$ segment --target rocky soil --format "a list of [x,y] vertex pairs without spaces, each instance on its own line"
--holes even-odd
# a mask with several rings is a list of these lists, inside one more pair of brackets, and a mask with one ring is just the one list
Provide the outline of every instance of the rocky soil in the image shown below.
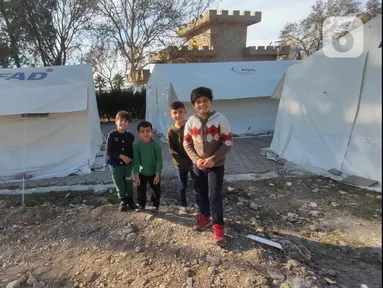
[[[163,203],[159,213],[118,212],[114,191],[98,195],[91,193],[57,193],[26,195],[26,209],[19,208],[21,196],[0,196],[0,287],[154,287],[282,287],[382,287],[382,259],[381,194],[358,189],[319,177],[226,183],[224,188],[227,244],[223,249],[214,244],[211,229],[201,233],[191,230],[197,215],[196,210],[181,215],[174,203],[176,182],[163,183],[164,194]],[[249,233],[281,244],[283,251],[245,238]]]

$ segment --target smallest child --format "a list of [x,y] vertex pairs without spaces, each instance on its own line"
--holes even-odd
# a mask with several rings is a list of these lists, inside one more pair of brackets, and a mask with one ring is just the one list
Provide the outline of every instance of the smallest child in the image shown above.
[[198,206],[198,193],[197,195],[198,188],[196,184],[195,177],[193,170],[193,163],[186,152],[183,145],[184,133],[186,120],[185,117],[187,112],[184,102],[176,101],[171,104],[170,111],[170,117],[174,120],[174,124],[169,128],[167,134],[169,150],[172,156],[174,165],[178,172],[179,183],[178,184],[178,203],[180,207],[180,211],[187,211],[187,201],[186,192],[188,185],[188,176],[189,172],[194,184],[194,189],[196,194],[195,199],[195,206],[199,207]]
[[137,129],[139,134],[140,140],[135,143],[133,150],[133,158],[134,174],[136,175],[137,197],[139,206],[135,211],[140,212],[145,209],[146,203],[147,184],[149,184],[153,191],[151,197],[153,205],[152,211],[157,212],[159,208],[161,194],[160,177],[163,166],[163,162],[161,148],[159,142],[152,138],[152,124],[147,121],[143,121],[138,124]]

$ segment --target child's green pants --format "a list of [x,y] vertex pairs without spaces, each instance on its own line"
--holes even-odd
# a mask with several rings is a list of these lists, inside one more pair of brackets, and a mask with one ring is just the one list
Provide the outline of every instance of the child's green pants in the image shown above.
[[116,188],[120,201],[125,201],[123,202],[131,203],[133,200],[133,191],[132,170],[132,166],[131,164],[129,165],[116,165],[114,166],[110,165],[110,168],[112,175],[113,182]]

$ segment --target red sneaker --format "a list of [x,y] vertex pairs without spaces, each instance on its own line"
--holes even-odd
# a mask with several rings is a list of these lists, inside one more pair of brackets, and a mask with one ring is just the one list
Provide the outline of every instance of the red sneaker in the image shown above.
[[210,217],[205,216],[201,214],[200,214],[197,221],[196,225],[193,226],[194,229],[198,231],[203,231],[210,223],[211,222]]
[[217,244],[221,244],[221,243],[225,242],[224,233],[224,226],[219,224],[214,224],[213,227],[214,235],[214,239]]

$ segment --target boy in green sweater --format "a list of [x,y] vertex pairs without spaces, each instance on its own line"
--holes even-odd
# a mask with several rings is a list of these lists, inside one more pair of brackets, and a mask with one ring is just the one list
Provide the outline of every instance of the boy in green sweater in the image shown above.
[[136,175],[137,197],[139,207],[135,210],[139,212],[145,209],[146,203],[147,184],[149,183],[153,191],[151,198],[153,205],[152,211],[157,213],[160,203],[161,192],[160,181],[160,177],[163,166],[162,154],[159,142],[152,138],[152,124],[147,121],[143,121],[138,124],[137,129],[139,134],[140,140],[135,143],[133,150],[133,160],[134,174]]

